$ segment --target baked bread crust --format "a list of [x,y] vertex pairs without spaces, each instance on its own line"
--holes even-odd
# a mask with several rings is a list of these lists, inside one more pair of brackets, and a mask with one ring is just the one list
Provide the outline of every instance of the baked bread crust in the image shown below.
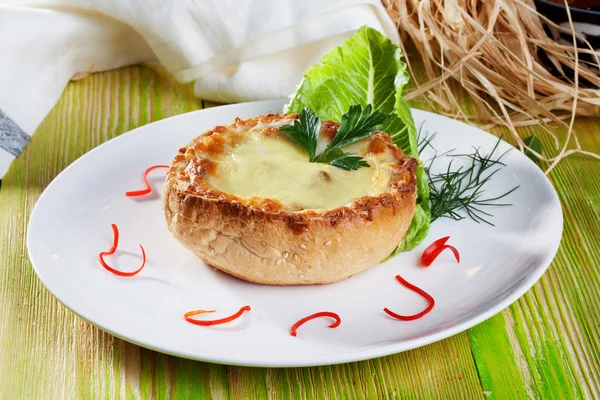
[[[244,280],[261,284],[276,285],[324,284],[339,281],[372,267],[389,255],[400,242],[412,221],[416,200],[416,160],[403,154],[386,133],[378,132],[369,139],[372,151],[385,151],[393,156],[393,171],[387,191],[376,196],[363,196],[346,205],[321,212],[314,210],[288,211],[273,199],[243,198],[211,188],[203,177],[216,169],[213,163],[200,155],[219,153],[228,142],[235,141],[238,134],[227,134],[234,130],[243,136],[243,131],[260,123],[277,126],[297,118],[297,115],[271,114],[243,120],[238,119],[228,127],[219,126],[200,135],[179,151],[168,172],[164,189],[163,204],[168,227],[177,240],[208,264],[220,270]],[[338,126],[331,122],[325,122],[323,133],[334,135]],[[266,134],[276,134],[279,128],[271,126],[265,129]]]

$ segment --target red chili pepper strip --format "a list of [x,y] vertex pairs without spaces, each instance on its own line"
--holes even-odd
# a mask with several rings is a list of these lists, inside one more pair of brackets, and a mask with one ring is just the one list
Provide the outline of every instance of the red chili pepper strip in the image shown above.
[[212,313],[216,311],[217,310],[193,310],[195,311],[190,311],[184,314],[185,317],[189,317],[206,313]]
[[444,245],[432,251],[428,257],[424,258],[422,257],[421,261],[422,265],[426,267],[431,265],[435,259],[439,256],[440,253],[447,249],[451,250],[453,252],[457,262],[460,262],[460,256],[457,249],[455,247],[448,245]]
[[454,246],[444,244],[449,240],[449,236],[437,240],[425,249],[421,257],[421,264],[426,267],[431,265],[434,260],[438,257],[441,252],[447,249],[452,251],[458,263],[460,263],[460,256],[458,251]]
[[384,312],[394,318],[405,321],[415,320],[420,318],[427,314],[434,308],[435,302],[434,298],[430,295],[428,293],[403,279],[400,275],[397,275],[396,278],[401,284],[424,297],[429,303],[428,307],[423,311],[417,314],[406,316],[397,314],[393,312],[387,308],[384,308]]
[[113,245],[109,251],[101,252],[98,257],[99,261],[104,268],[118,276],[131,277],[137,274],[144,268],[146,261],[146,256],[145,251],[142,245],[139,245],[141,249],[143,258],[141,267],[138,270],[130,272],[125,272],[119,271],[109,266],[104,260],[104,256],[110,255],[114,254],[118,246],[119,236],[119,232],[116,224],[111,224],[113,231],[114,236],[113,241]]
[[448,236],[439,239],[435,241],[425,249],[423,253],[421,258],[427,258],[431,253],[434,250],[441,246],[445,245],[445,243],[449,240],[450,236]]
[[204,326],[208,326],[222,324],[233,321],[238,318],[246,311],[251,311],[251,306],[247,305],[242,307],[238,312],[228,317],[216,320],[198,320],[190,318],[192,316],[204,313],[214,312],[216,310],[196,310],[187,312],[183,315],[186,321],[196,325]]
[[169,168],[169,166],[167,165],[155,165],[146,169],[142,177],[144,183],[146,187],[146,188],[141,190],[133,191],[126,192],[126,196],[131,197],[144,195],[148,194],[152,192],[152,188],[148,182],[147,177],[149,173],[150,172],[155,169],[162,168]]
[[289,334],[295,337],[297,336],[297,329],[302,325],[310,320],[322,317],[329,317],[334,319],[336,321],[328,328],[334,328],[338,327],[341,323],[341,319],[338,314],[331,312],[318,312],[316,313],[301,319],[292,326]]

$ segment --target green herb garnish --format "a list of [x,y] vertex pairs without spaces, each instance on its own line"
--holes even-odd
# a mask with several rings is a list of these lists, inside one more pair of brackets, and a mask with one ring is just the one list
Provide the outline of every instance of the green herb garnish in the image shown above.
[[[505,164],[501,161],[510,150],[498,156],[494,155],[500,143],[500,138],[497,143],[489,154],[485,155],[481,153],[479,148],[474,148],[474,152],[470,154],[457,154],[445,153],[444,156],[470,159],[470,163],[466,166],[453,168],[453,160],[450,161],[445,172],[437,173],[431,173],[431,167],[434,161],[443,155],[436,155],[425,165],[425,170],[428,177],[429,191],[429,196],[431,207],[431,221],[444,217],[460,220],[468,217],[479,223],[484,223],[494,226],[488,219],[494,216],[489,212],[482,210],[481,207],[496,206],[508,206],[512,204],[498,202],[519,188],[517,186],[496,197],[484,197],[484,187]],[[422,148],[431,146],[431,142],[434,136],[424,139]]]
[[310,162],[326,163],[345,170],[356,170],[363,167],[369,167],[368,163],[359,156],[352,153],[344,152],[342,148],[355,142],[368,137],[382,128],[383,124],[388,120],[389,116],[381,111],[373,111],[370,104],[363,109],[361,105],[354,105],[350,107],[348,112],[342,115],[339,128],[333,140],[320,154],[316,154],[317,145],[321,127],[321,121],[315,112],[306,107],[301,111],[299,119],[294,121],[293,125],[281,126],[280,131],[288,133],[308,152]]

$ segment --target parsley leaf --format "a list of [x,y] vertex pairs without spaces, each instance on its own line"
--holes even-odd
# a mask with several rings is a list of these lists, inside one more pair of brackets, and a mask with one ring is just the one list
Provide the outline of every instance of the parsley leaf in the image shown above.
[[281,126],[280,131],[287,133],[291,136],[308,152],[310,162],[326,163],[345,170],[356,170],[362,167],[369,167],[368,163],[359,156],[342,150],[346,146],[368,137],[382,128],[383,124],[388,120],[389,115],[380,111],[374,111],[369,103],[364,109],[359,105],[353,105],[342,117],[339,128],[332,142],[325,148],[321,154],[316,155],[317,144],[321,128],[321,121],[315,112],[305,107],[301,112],[298,120],[292,125]]
[[365,138],[369,137],[374,133],[381,129],[383,124],[388,120],[389,115],[379,110],[372,112],[372,107],[369,103],[364,109],[359,105],[354,105],[350,107],[349,111],[342,116],[339,129],[333,140],[328,147],[343,147]]
[[325,163],[329,163],[329,164],[345,170],[356,170],[362,167],[369,167],[369,164],[363,159],[359,156],[352,153],[345,152],[339,148],[328,148],[320,154],[316,159],[315,162]]
[[280,127],[280,131],[287,133],[299,142],[299,143],[308,153],[310,162],[315,162],[315,155],[317,146],[317,142],[321,128],[321,121],[317,115],[311,110],[305,107],[300,114],[299,120],[295,120],[293,125],[287,125]]
[[363,159],[359,156],[354,155],[351,153],[344,153],[344,155],[330,162],[330,164],[339,168],[346,170],[356,170],[362,167],[369,167],[369,164]]
[[338,148],[331,148],[327,147],[320,155],[316,157],[315,162],[324,163],[330,163],[336,159],[343,156],[345,154],[342,149]]

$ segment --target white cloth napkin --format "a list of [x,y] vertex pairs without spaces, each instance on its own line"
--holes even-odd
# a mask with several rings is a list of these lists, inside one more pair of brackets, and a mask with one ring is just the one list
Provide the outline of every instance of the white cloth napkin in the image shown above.
[[287,97],[301,81],[302,73],[335,45],[339,44],[361,26],[368,25],[380,31],[397,43],[399,38],[395,27],[378,0],[44,0],[0,1],[0,178],[4,175],[13,159],[22,151],[36,128],[55,104],[69,80],[77,73],[106,70],[143,62],[159,62],[181,82],[195,81],[195,94],[204,99],[223,102],[236,102]]

